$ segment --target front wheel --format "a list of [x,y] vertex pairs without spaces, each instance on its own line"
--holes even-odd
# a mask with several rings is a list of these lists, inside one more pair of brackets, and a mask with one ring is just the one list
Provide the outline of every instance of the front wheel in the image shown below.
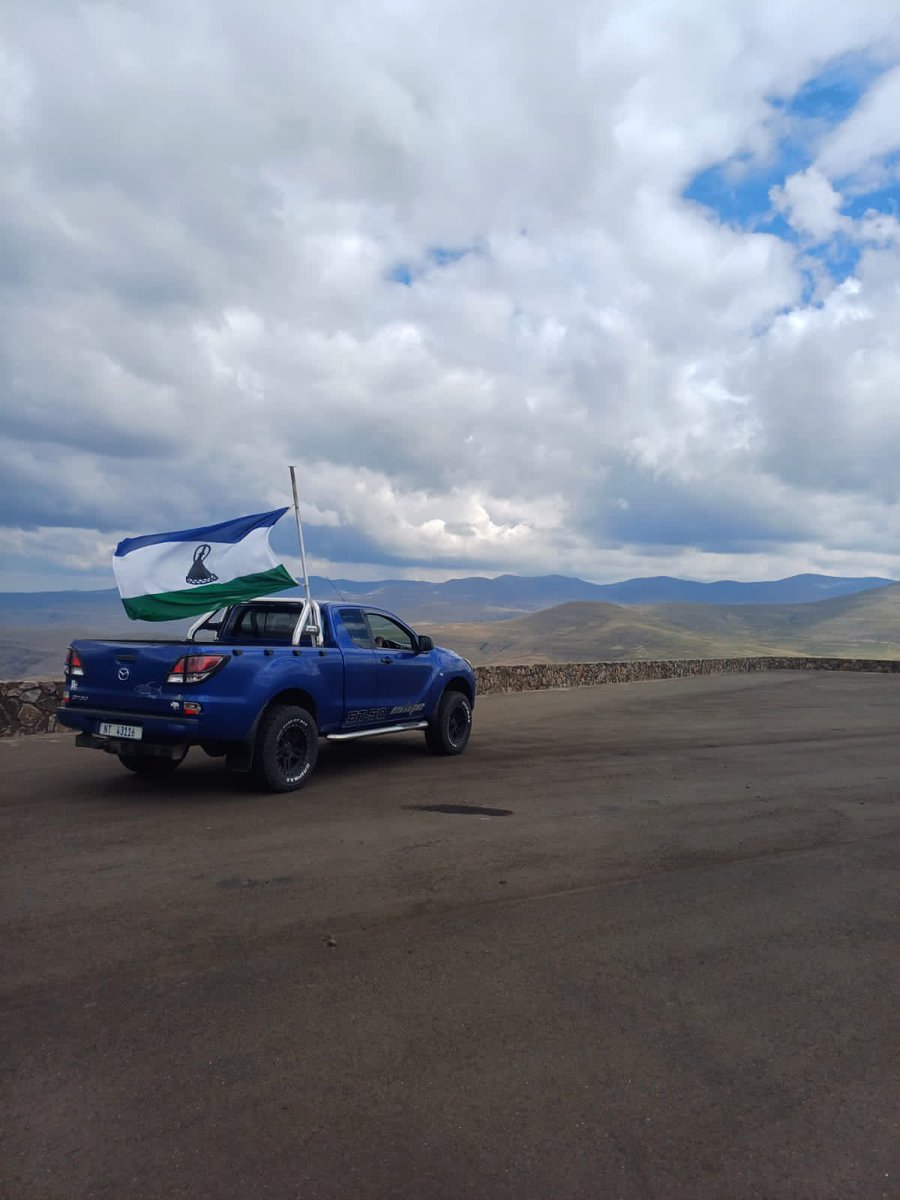
[[254,757],[253,773],[258,783],[273,792],[286,792],[300,788],[306,783],[316,764],[318,755],[318,734],[315,722],[311,714],[299,706],[277,705],[268,711],[263,718],[258,732]]
[[445,692],[436,712],[425,732],[425,739],[429,750],[435,755],[456,755],[464,752],[470,736],[472,725],[472,708],[468,699],[462,692]]

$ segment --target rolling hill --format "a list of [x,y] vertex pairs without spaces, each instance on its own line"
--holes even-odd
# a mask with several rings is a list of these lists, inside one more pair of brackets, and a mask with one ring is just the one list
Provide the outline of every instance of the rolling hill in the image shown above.
[[603,603],[568,603],[528,616],[502,621],[445,624],[430,630],[436,641],[452,647],[475,663],[530,663],[544,661],[607,661],[653,658],[783,654],[900,659],[900,583],[868,592],[801,605],[731,605],[664,604],[625,607]]
[[719,637],[735,638],[742,637],[778,644],[796,653],[827,656],[900,658],[900,583],[883,588],[808,604],[744,606],[717,606],[669,605],[652,607],[672,628]]
[[[784,604],[707,604],[692,602],[621,605],[602,600],[572,600],[506,619],[496,617],[501,601],[512,606],[509,578],[498,580],[455,580],[443,585],[401,583],[409,603],[399,603],[389,585],[345,583],[341,590],[348,600],[395,609],[439,643],[454,647],[476,663],[525,663],[543,661],[589,661],[793,653],[831,656],[900,658],[900,584],[891,584],[813,602]],[[153,638],[178,636],[190,622],[155,624],[128,621],[114,591],[87,593],[0,594],[0,678],[59,677],[67,643],[73,638],[112,635]],[[542,591],[576,590],[581,581],[549,577],[544,580],[523,580],[524,603],[537,603]],[[490,618],[449,622],[440,614],[482,612],[490,610]],[[423,597],[436,591],[440,597],[432,603]],[[495,591],[481,589],[480,584],[499,584]],[[325,597],[324,586],[315,586],[314,595]]]

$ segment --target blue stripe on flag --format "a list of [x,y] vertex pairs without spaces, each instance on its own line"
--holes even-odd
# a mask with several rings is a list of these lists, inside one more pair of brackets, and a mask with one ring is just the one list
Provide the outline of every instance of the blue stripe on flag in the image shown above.
[[210,526],[123,539],[118,545],[114,553],[114,557],[123,557],[134,551],[151,545],[169,542],[178,542],[205,541],[223,543],[236,543],[240,541],[255,529],[273,525],[287,512],[287,506],[270,512],[255,514]]

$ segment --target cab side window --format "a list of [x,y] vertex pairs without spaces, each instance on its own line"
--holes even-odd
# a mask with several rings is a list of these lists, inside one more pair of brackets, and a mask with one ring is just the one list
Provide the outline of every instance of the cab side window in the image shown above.
[[366,616],[377,648],[382,648],[398,650],[414,650],[412,635],[406,629],[391,619],[377,613],[368,612]]
[[339,609],[340,617],[355,646],[365,649],[372,649],[372,643],[367,623],[360,609]]

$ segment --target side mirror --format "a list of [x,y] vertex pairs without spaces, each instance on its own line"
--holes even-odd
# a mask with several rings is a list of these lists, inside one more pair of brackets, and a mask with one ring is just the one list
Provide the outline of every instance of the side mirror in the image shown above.
[[417,635],[417,653],[424,653],[433,650],[434,646],[432,638],[427,635]]

